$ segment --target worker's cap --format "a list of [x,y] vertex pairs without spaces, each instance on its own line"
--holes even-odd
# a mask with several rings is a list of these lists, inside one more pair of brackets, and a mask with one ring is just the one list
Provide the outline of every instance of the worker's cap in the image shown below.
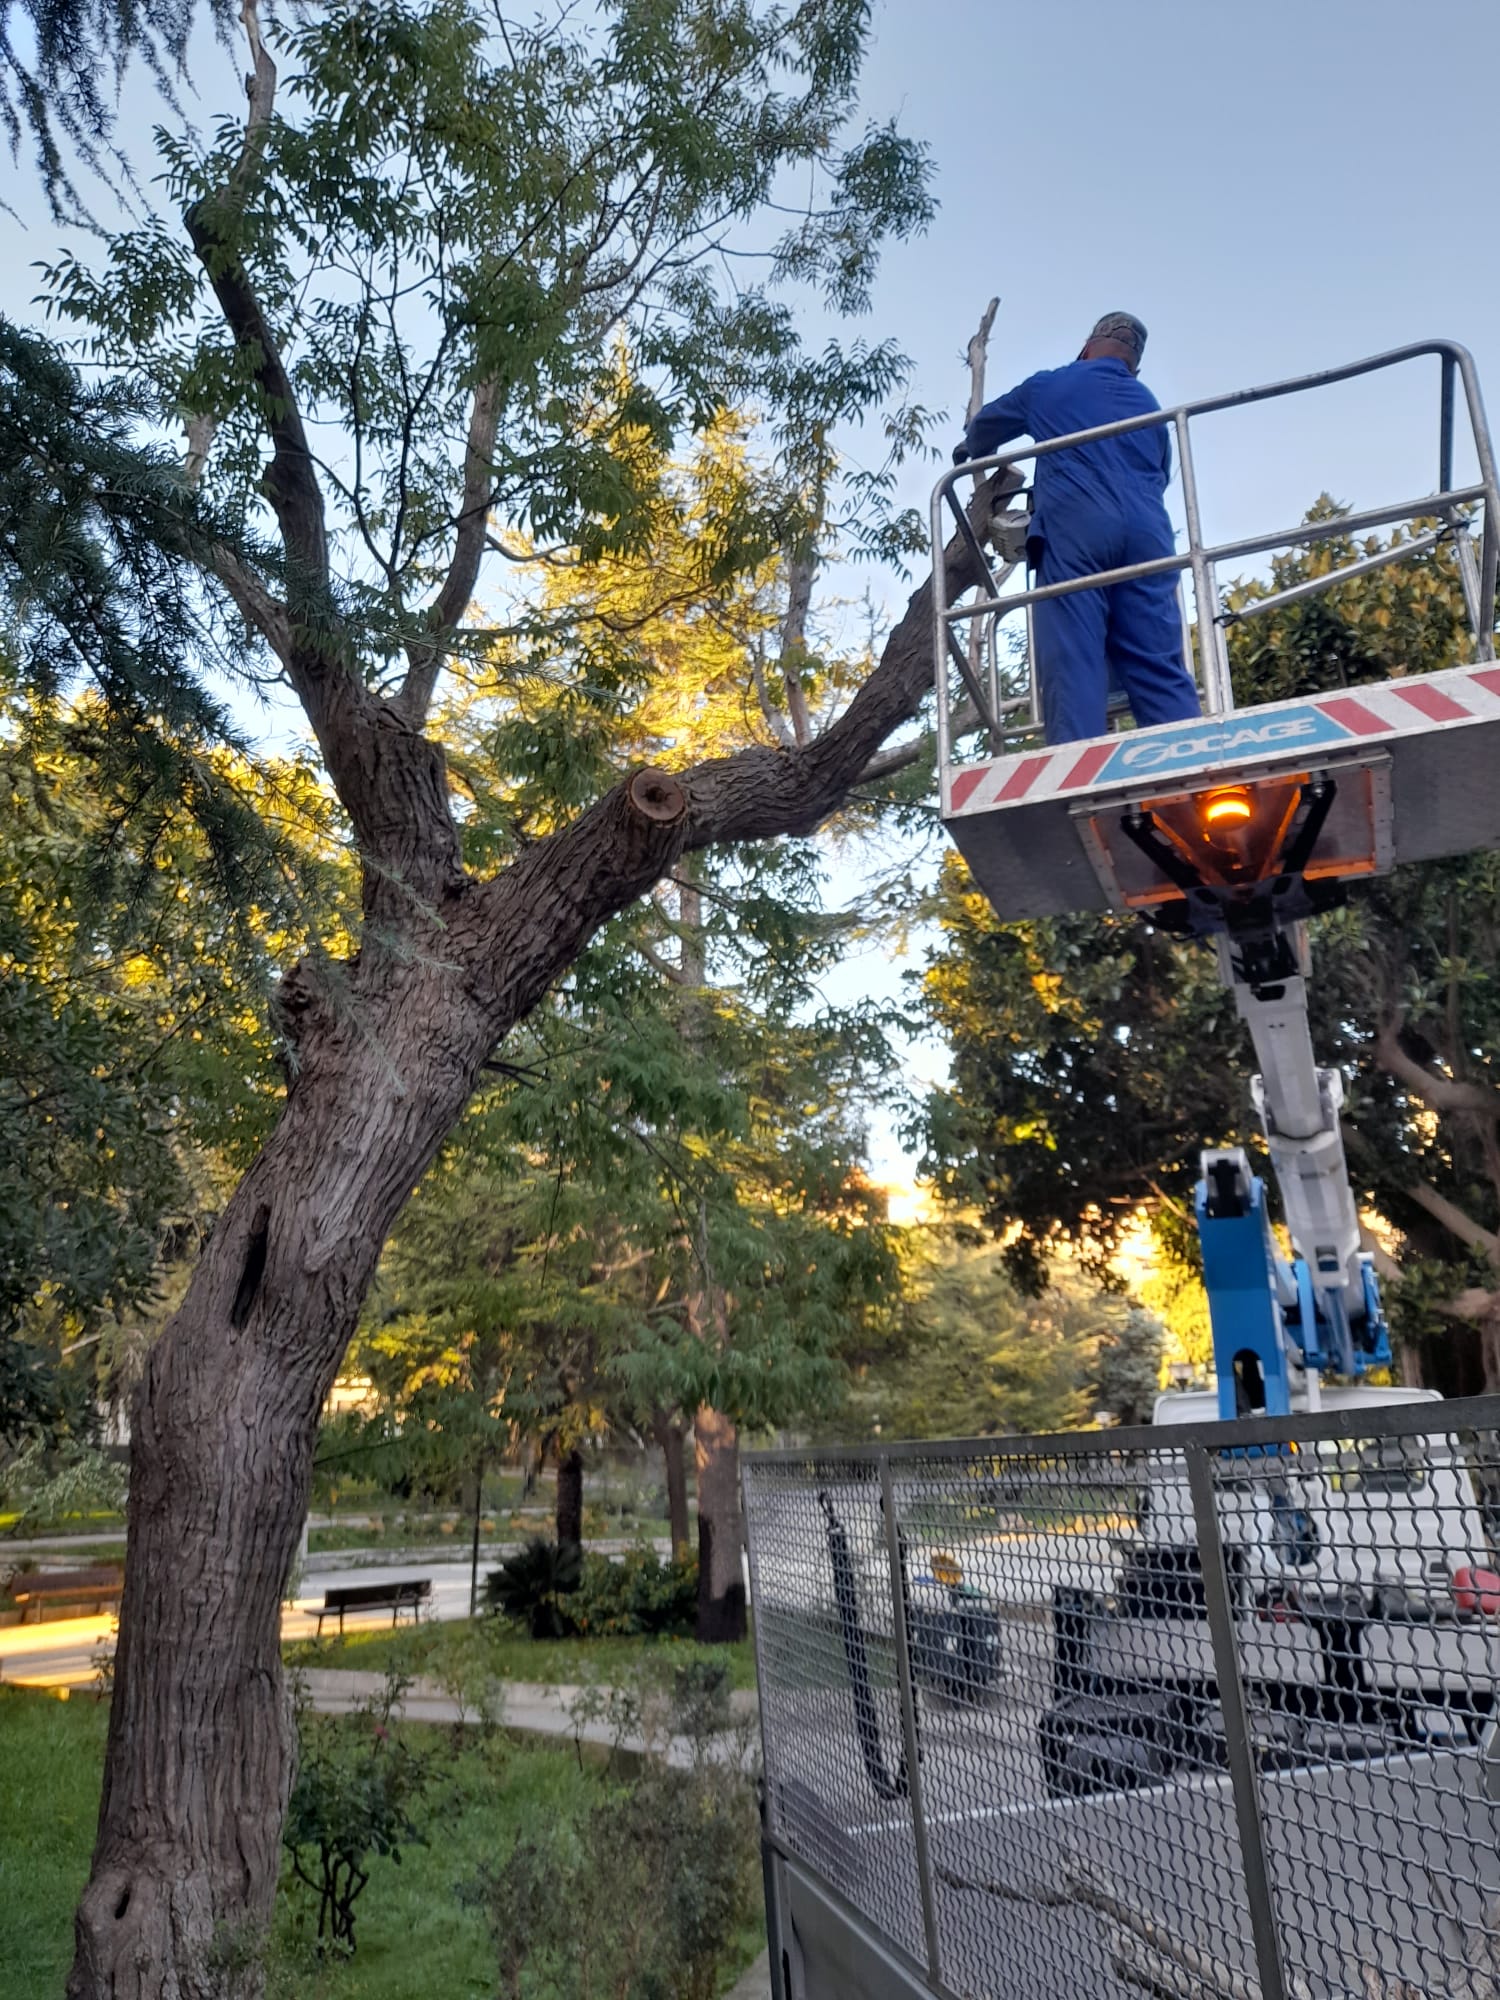
[[1147,328],[1138,318],[1126,312],[1112,312],[1101,317],[1092,329],[1090,340],[1102,339],[1118,343],[1130,353],[1136,366],[1140,365],[1147,339]]

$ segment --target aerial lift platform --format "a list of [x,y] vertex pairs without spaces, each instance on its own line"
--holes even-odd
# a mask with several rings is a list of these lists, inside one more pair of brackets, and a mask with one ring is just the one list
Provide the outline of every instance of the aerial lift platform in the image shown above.
[[[1211,940],[1262,1067],[1251,1087],[1279,1188],[1294,1256],[1283,1258],[1270,1227],[1266,1190],[1242,1150],[1205,1154],[1196,1213],[1213,1324],[1220,1415],[1226,1418],[1318,1407],[1323,1375],[1356,1378],[1391,1361],[1377,1285],[1362,1239],[1339,1131],[1342,1079],[1315,1063],[1307,1020],[1308,918],[1342,900],[1348,884],[1400,864],[1500,846],[1500,668],[1493,664],[1500,496],[1473,359],[1456,344],[1434,341],[1281,384],[1185,405],[970,462],[940,479],[932,500],[938,758],[944,820],[980,887],[1004,919],[1109,908],[1136,913],[1164,930]],[[1203,541],[1191,434],[1194,417],[1298,394],[1424,358],[1438,360],[1438,490],[1430,495],[1210,547]],[[1048,597],[1173,570],[1191,575],[1195,618],[1183,617],[1185,663],[1199,685],[1202,718],[1054,746],[1037,741],[1040,702],[1024,647],[1026,689],[1004,694],[1000,627]],[[1451,548],[1469,622],[1468,660],[1447,670],[1239,710],[1224,629],[1393,563]],[[1057,451],[1149,426],[1173,430],[1188,541],[1179,554],[1039,588],[1006,589],[1015,564],[995,569],[986,550],[1015,547],[1020,466]],[[1219,598],[1220,565],[1373,527],[1428,523],[1378,551],[1225,612]],[[949,604],[942,552],[949,514],[968,548],[977,582],[970,594]],[[1460,385],[1480,480],[1454,485],[1454,434]],[[952,689],[954,667],[969,705],[962,722],[988,754],[961,760]],[[1001,511],[975,523],[964,482],[1004,500]]]
[[[767,1901],[776,2000],[1205,1995],[1217,2000],[1500,2000],[1500,1579],[1489,1553],[1500,1485],[1500,1399],[1462,1406],[1364,1379],[1391,1361],[1380,1297],[1343,1158],[1340,1076],[1316,1064],[1307,1023],[1308,919],[1397,864],[1500,846],[1500,669],[1493,656],[1500,489],[1473,361],[1454,343],[1432,341],[1327,371],[968,461],[939,480],[932,502],[938,766],[942,816],[979,886],[1005,921],[1112,908],[1212,945],[1261,1064],[1252,1086],[1292,1253],[1272,1231],[1266,1188],[1242,1148],[1206,1151],[1195,1205],[1213,1325],[1217,1390],[1161,1396],[1152,1428],[1054,1438],[772,1454],[746,1460],[746,1512],[765,1743]],[[1194,419],[1426,359],[1438,362],[1438,484],[1430,495],[1214,546],[1203,537],[1193,456]],[[1224,627],[1439,547],[1453,551],[1470,640],[1448,669],[1240,709],[1232,685]],[[1202,700],[1202,719],[1049,747],[1025,648],[1001,645],[1043,598],[1174,570],[1191,580],[1183,648]],[[1042,588],[1017,581],[1019,468],[1051,452],[1154,424],[1172,430],[1188,534],[1180,554]],[[1222,565],[1402,523],[1416,525],[1401,542],[1227,612],[1218,593]],[[975,585],[947,601],[943,550],[953,528],[968,546]],[[1453,446],[1461,402],[1479,477],[1456,484]]]
[[[1112,907],[1148,911],[1175,928],[1186,893],[1181,868],[1167,866],[1143,831],[1217,883],[1263,877],[1283,860],[1300,826],[1285,823],[1324,786],[1333,787],[1300,874],[1311,884],[1386,872],[1394,865],[1500,845],[1500,677],[1493,640],[1500,497],[1488,428],[1471,356],[1453,342],[1414,344],[1333,370],[1193,403],[964,464],[939,480],[932,501],[938,759],[942,817],[980,887],[1003,918],[1025,919]],[[1192,440],[1194,418],[1319,389],[1426,357],[1439,360],[1438,485],[1432,494],[1217,545],[1203,543]],[[1041,739],[1039,698],[1032,683],[1008,695],[1000,634],[1043,599],[1162,572],[1185,572],[1192,580],[1195,622],[1184,619],[1184,656],[1199,688],[1204,718],[1049,748]],[[1446,544],[1456,553],[1472,640],[1469,657],[1446,671],[1246,709],[1236,708],[1224,628]],[[1173,431],[1188,540],[1179,554],[1045,587],[1006,589],[1018,565],[995,560],[965,501],[972,484],[1055,452],[1126,431],[1162,425]],[[1412,522],[1435,523],[1389,548],[1226,613],[1217,582],[1224,564]],[[941,555],[951,518],[977,565],[978,587],[949,604]],[[1231,844],[1202,817],[1212,795],[1229,786],[1249,787],[1251,823],[1234,822]],[[1459,386],[1480,476],[1475,484],[1454,485],[1454,437]]]

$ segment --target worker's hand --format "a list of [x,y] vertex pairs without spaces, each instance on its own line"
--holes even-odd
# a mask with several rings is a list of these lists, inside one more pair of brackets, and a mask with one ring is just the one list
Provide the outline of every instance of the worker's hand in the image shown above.
[[953,450],[952,459],[953,465],[961,465],[968,461],[971,455],[966,441],[962,441]]

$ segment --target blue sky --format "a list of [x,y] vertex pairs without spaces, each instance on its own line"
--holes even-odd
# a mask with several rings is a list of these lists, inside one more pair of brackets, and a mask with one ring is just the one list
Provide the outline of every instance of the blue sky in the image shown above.
[[[1180,0],[1052,0],[1020,10],[985,0],[880,0],[863,98],[870,118],[893,116],[933,146],[941,211],[925,238],[889,252],[865,332],[894,337],[914,360],[913,396],[957,413],[967,390],[961,350],[988,296],[1003,297],[989,364],[992,394],[1034,369],[1071,358],[1098,313],[1122,306],[1151,328],[1144,375],[1163,401],[1178,401],[1301,372],[1439,333],[1470,345],[1500,413],[1500,285],[1494,254],[1493,98],[1500,64],[1500,8],[1491,0],[1456,0],[1429,12],[1402,0]],[[1322,489],[1355,506],[1427,492],[1436,480],[1436,364],[1206,424],[1197,448],[1208,533],[1223,537],[1292,522]],[[23,175],[11,188],[32,228],[0,215],[12,311],[32,292],[25,266],[51,249],[53,235]],[[123,99],[123,130],[140,158],[158,107],[136,78]],[[900,972],[881,951],[853,964],[837,991],[888,990]],[[884,1126],[876,1136],[880,1165],[898,1172],[900,1151]],[[928,469],[910,475],[909,498],[925,503]],[[870,577],[877,596],[898,603],[903,586]],[[206,77],[226,60],[216,56],[205,71],[204,110],[219,109]],[[936,1056],[916,1051],[916,1069],[931,1073]]]

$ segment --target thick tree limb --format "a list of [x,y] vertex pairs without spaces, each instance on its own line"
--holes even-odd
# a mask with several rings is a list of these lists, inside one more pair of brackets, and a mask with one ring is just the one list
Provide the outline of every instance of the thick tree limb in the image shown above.
[[274,452],[264,485],[278,520],[289,561],[299,574],[303,588],[323,592],[328,580],[328,549],[322,495],[294,390],[271,330],[235,242],[252,181],[263,157],[266,135],[274,109],[277,69],[260,35],[256,0],[244,0],[242,12],[253,63],[247,82],[247,113],[243,145],[223,187],[193,204],[185,215],[186,228],[236,343],[251,362],[262,399],[263,417]]
[[1377,1277],[1385,1284],[1395,1284],[1401,1277],[1400,1265],[1382,1246],[1368,1227],[1362,1221],[1360,1229],[1361,1246],[1371,1257]]
[[1455,1237],[1471,1247],[1482,1250],[1493,1262],[1500,1264],[1500,1237],[1478,1224],[1454,1203],[1425,1181],[1419,1181],[1406,1186],[1403,1191],[1409,1199],[1437,1221]]
[[207,552],[205,559],[208,566],[224,587],[245,619],[267,642],[285,665],[289,665],[294,653],[293,629],[285,606],[232,549],[216,542]]
[[690,982],[688,976],[681,967],[673,964],[662,956],[649,942],[641,939],[632,939],[633,947],[648,964],[671,983],[680,986],[687,986]]
[[[859,784],[866,784],[894,775],[918,762],[931,751],[934,741],[933,731],[924,731],[921,735],[890,746],[873,757],[859,774]],[[965,700],[952,712],[951,733],[955,738],[978,727],[980,718],[971,701]]]
[[276,516],[300,598],[323,594],[328,583],[328,549],[323,499],[295,392],[246,269],[233,246],[216,199],[207,198],[187,211],[186,227],[237,347],[249,358],[261,396],[264,421],[273,452],[263,483]]
[[1445,1077],[1433,1071],[1408,1053],[1400,1040],[1403,1023],[1399,1014],[1384,1022],[1375,1039],[1374,1052],[1377,1061],[1392,1078],[1438,1113],[1465,1113],[1493,1120],[1500,1119],[1500,1094],[1489,1087]]
[[1500,1292],[1480,1287],[1468,1287],[1448,1299],[1432,1301],[1432,1309],[1444,1316],[1472,1325],[1482,1326],[1500,1319]]
[[[756,746],[673,775],[640,772],[560,832],[536,844],[493,881],[472,886],[453,949],[462,950],[470,991],[488,1015],[496,1041],[530,1010],[601,924],[651,888],[687,852],[714,844],[810,833],[840,805],[889,734],[916,716],[932,684],[930,579],[914,592],[877,665],[846,710],[824,734],[801,749]],[[956,534],[944,552],[950,593],[960,592],[974,581],[968,545]],[[971,504],[982,522],[994,500],[988,481]],[[665,789],[660,808],[646,809],[647,787]]]

